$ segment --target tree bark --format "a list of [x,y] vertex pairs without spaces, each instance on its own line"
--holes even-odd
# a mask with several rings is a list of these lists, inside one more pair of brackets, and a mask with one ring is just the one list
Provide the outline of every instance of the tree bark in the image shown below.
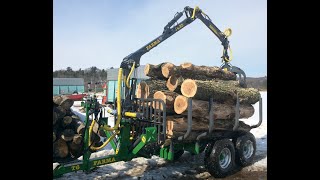
[[57,113],[53,111],[53,125],[55,125],[58,119],[58,117]]
[[59,118],[57,119],[62,118],[66,115],[66,110],[61,107],[62,106],[58,106],[54,108],[54,112],[56,112],[58,117]]
[[[223,103],[213,102],[213,115],[214,119],[234,119],[235,117],[235,105]],[[193,99],[192,102],[192,117],[199,118],[204,118],[209,119],[209,102],[200,100]],[[175,98],[174,107],[175,113],[185,115],[187,115],[188,111],[188,102],[187,98],[181,95],[179,95],[179,96]],[[238,118],[245,119],[250,118],[254,113],[254,108],[252,105],[248,104],[240,104],[239,108],[240,114],[239,112],[240,117]]]
[[[144,90],[140,90],[141,93],[139,93],[145,97],[152,98],[154,94],[156,91],[167,90],[166,83],[166,81],[160,80],[152,80],[148,79],[150,80],[141,81],[140,84],[142,83],[142,85],[140,85],[141,88],[145,87],[144,89],[146,90],[142,91]],[[139,84],[138,87],[139,88]],[[139,94],[138,92],[137,94]]]
[[153,65],[148,63],[148,64],[145,65],[144,74],[147,76],[152,78],[153,79],[162,79],[162,80],[166,79],[162,74],[162,66],[167,63],[162,63],[157,65]]
[[76,158],[80,157],[82,155],[82,151],[83,143],[77,144],[73,142],[69,142],[67,143],[68,145],[71,157]]
[[85,133],[84,130],[85,126],[83,122],[81,121],[79,117],[77,118],[72,118],[72,122],[70,123],[70,127],[75,131],[73,132],[77,132],[77,134],[85,135],[83,134]]
[[71,116],[76,115],[72,112],[71,108],[70,108],[66,110],[66,116]]
[[217,102],[228,103],[232,104],[236,102],[236,96],[238,92],[240,103],[245,104],[253,104],[259,101],[260,95],[259,90],[252,88],[241,88],[237,81],[222,81],[220,80],[206,81],[187,79],[181,84],[181,94],[187,97],[192,97],[195,99],[208,101],[210,97],[213,97],[213,100]]
[[53,96],[53,103],[60,106],[64,109],[66,110],[71,109],[69,108],[73,105],[74,101],[75,100],[69,99],[69,97],[65,95],[60,95],[62,96]]
[[57,141],[53,143],[53,157],[64,158],[69,154],[68,146],[66,142],[67,141],[65,141],[62,139],[58,139]]
[[[188,125],[188,121],[187,117],[180,117],[168,116],[167,119],[167,128],[169,125],[170,129],[167,129],[167,134],[168,138],[178,138],[179,136],[183,136],[187,131]],[[204,118],[193,118],[192,121],[192,130],[189,137],[186,139],[191,140],[196,140],[196,137],[202,133],[210,131],[209,130],[209,120]],[[227,119],[229,120],[214,120],[214,130],[232,130],[234,126],[234,120]],[[250,131],[250,126],[241,121],[239,121],[238,131],[239,130],[246,131]]]
[[63,109],[68,110],[69,110],[72,105],[73,105],[74,101],[74,100],[67,98],[69,97],[64,95],[60,97],[62,97],[61,103],[59,104]]
[[236,80],[236,75],[233,73],[229,71],[225,71],[220,68],[216,66],[200,66],[194,65],[191,63],[190,63],[187,62],[180,65],[179,73],[185,78],[195,79],[200,80],[211,80],[215,79],[228,80]]
[[[173,113],[174,111],[174,102],[175,98],[180,94],[174,93],[176,92],[166,91],[158,91],[154,93],[154,99],[159,99],[163,100],[166,105],[166,113]],[[157,102],[152,105],[154,107],[152,108],[163,110],[163,105]]]

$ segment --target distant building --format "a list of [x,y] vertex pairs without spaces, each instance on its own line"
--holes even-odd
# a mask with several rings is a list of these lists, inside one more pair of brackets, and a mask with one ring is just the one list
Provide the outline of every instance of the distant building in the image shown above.
[[67,94],[71,94],[75,92],[79,93],[83,93],[84,91],[84,79],[82,78],[53,78],[53,95]]
[[[115,96],[116,96],[115,93],[117,88],[117,84],[118,74],[119,68],[114,68],[116,69],[107,69],[107,102],[114,102]],[[141,65],[134,71],[136,72],[132,74],[131,78],[133,77],[137,78],[137,83],[138,83],[142,80],[148,79],[150,77],[146,76],[145,77],[144,71],[145,65]]]

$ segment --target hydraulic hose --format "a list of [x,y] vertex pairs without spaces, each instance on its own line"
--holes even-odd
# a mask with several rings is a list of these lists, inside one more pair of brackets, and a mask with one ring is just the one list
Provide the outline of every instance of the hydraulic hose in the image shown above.
[[129,85],[129,81],[132,74],[135,68],[135,62],[134,62],[131,68],[131,70],[126,80],[126,85],[130,90],[131,88]]

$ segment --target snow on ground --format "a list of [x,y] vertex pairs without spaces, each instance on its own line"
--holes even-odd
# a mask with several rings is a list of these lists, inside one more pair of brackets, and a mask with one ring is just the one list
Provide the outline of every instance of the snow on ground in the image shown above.
[[[188,152],[185,152],[180,159],[174,162],[165,161],[165,160],[157,156],[153,156],[149,159],[140,157],[127,162],[121,161],[101,166],[88,174],[81,171],[69,173],[62,176],[59,180],[69,179],[73,180],[92,179],[98,180],[107,179],[179,179],[214,179],[206,170],[203,164],[204,153],[197,155],[192,155]],[[256,143],[257,147],[255,159],[253,164],[245,168],[236,170],[235,174],[225,178],[226,180],[231,179],[266,179],[267,163],[267,92],[261,92],[263,100],[263,120],[261,125],[257,128],[250,130],[256,138]],[[247,124],[252,125],[258,123],[259,117],[259,105],[257,102],[254,106],[255,110],[255,114],[251,118],[243,120]],[[91,158],[99,157],[115,153],[114,152],[109,144],[101,151],[91,154]],[[71,108],[83,121],[86,114],[78,112],[79,107],[73,107]],[[111,115],[109,115],[109,125],[113,125],[113,119]],[[54,163],[54,167],[58,164]]]

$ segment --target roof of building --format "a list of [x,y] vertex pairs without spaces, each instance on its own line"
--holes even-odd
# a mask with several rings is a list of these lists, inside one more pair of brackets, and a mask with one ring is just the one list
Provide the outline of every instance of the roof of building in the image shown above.
[[[149,77],[144,74],[144,71],[145,65],[142,65],[138,67],[135,71],[131,77],[134,77],[135,75],[135,78],[140,79],[148,79]],[[117,80],[118,78],[118,72],[119,68],[114,68],[116,69],[107,69],[107,78],[108,82],[110,80]]]
[[63,86],[63,85],[68,86],[68,85],[71,86],[79,86],[84,85],[84,79],[82,78],[53,78],[53,85],[60,86],[58,85]]

